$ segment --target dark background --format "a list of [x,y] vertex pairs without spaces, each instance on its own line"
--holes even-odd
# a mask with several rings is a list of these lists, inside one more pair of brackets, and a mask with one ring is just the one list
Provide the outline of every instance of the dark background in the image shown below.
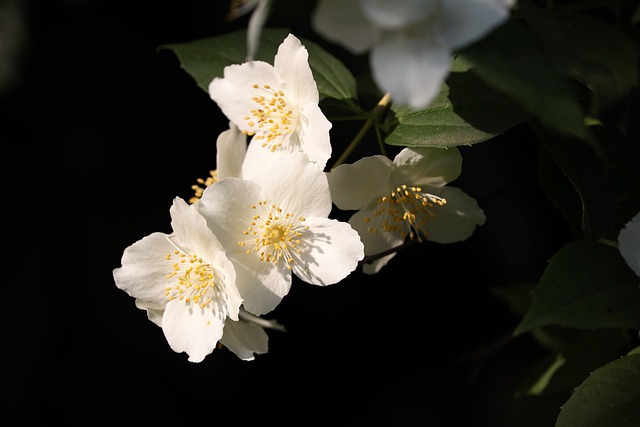
[[[562,217],[547,201],[534,176],[539,148],[524,124],[488,142],[461,148],[464,160],[463,174],[454,184],[478,199],[489,219],[468,241],[450,245],[425,244],[405,249],[376,276],[364,276],[358,271],[339,283],[323,289],[294,280],[291,292],[270,316],[286,326],[287,332],[270,331],[270,351],[247,363],[223,348],[196,365],[169,348],[162,333],[112,280],[124,248],[154,231],[170,232],[169,209],[174,197],[190,198],[192,184],[215,166],[215,139],[228,123],[213,101],[186,75],[170,52],[157,52],[158,46],[225,33],[246,26],[246,18],[230,23],[224,20],[229,2],[218,0],[154,1],[58,0],[5,1],[6,44],[16,48],[3,50],[7,71],[1,89],[5,181],[6,243],[4,296],[3,425],[47,425],[58,422],[68,426],[116,425],[121,423],[218,425],[223,422],[307,425],[315,422],[333,425],[518,426],[552,426],[566,394],[540,398],[514,398],[515,388],[526,370],[544,351],[528,337],[510,337],[519,319],[490,290],[493,286],[537,281],[551,255],[572,237]],[[281,2],[268,25],[290,27],[294,33],[320,43],[357,70],[364,64],[312,34],[307,23],[312,3]],[[340,124],[332,130],[335,154],[358,128]],[[376,145],[372,134],[363,144]]]

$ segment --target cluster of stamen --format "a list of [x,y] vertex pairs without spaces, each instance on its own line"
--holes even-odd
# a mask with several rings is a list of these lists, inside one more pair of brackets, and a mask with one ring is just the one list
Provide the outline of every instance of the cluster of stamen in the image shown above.
[[266,201],[261,201],[256,205],[251,206],[257,213],[252,218],[248,228],[244,232],[246,239],[238,242],[238,246],[247,247],[246,254],[256,253],[261,261],[270,262],[276,265],[283,261],[287,269],[291,270],[291,266],[295,261],[296,256],[302,252],[303,248],[302,243],[303,231],[310,227],[304,225],[305,218],[294,214],[285,212],[275,204],[270,204]]
[[251,98],[257,104],[257,108],[250,110],[251,115],[243,117],[247,123],[248,129],[242,132],[252,137],[256,140],[262,140],[262,147],[269,147],[271,151],[274,151],[282,146],[283,136],[292,132],[295,128],[295,120],[293,110],[287,107],[287,103],[285,95],[281,90],[272,89],[270,85],[266,84],[262,85],[254,84],[252,87],[262,93]]
[[173,271],[165,276],[175,284],[165,287],[165,296],[170,300],[178,299],[183,301],[188,304],[192,303],[204,308],[211,303],[215,288],[214,276],[212,267],[194,254],[188,255],[175,249],[174,253],[168,253],[165,257],[166,260],[173,261]]
[[402,238],[409,236],[410,240],[417,239],[420,243],[427,236],[426,223],[435,216],[431,208],[446,205],[446,199],[424,192],[421,187],[402,185],[397,187],[388,195],[381,197],[378,201],[378,206],[374,211],[373,217],[364,218],[368,225],[367,231],[378,235],[379,230],[396,233]]
[[209,186],[218,181],[218,177],[217,170],[210,170],[209,172],[210,176],[205,179],[201,178],[197,178],[197,184],[192,185],[191,188],[194,192],[194,195],[188,200],[191,205],[201,198],[204,190]]

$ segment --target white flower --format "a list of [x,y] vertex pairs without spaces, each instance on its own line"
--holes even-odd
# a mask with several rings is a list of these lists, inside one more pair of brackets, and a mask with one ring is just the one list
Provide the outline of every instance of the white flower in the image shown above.
[[621,254],[631,269],[640,277],[640,211],[620,230],[618,237],[618,246]]
[[228,319],[225,323],[224,334],[219,342],[243,360],[255,360],[255,354],[263,354],[268,352],[268,336],[265,329],[272,329],[285,332],[285,328],[276,321],[262,318],[251,314],[241,307],[238,321],[233,321]]
[[[471,236],[477,225],[484,224],[486,217],[474,199],[459,189],[445,185],[457,178],[461,171],[462,160],[458,148],[404,148],[393,160],[381,155],[365,157],[352,164],[344,164],[337,167],[328,174],[333,201],[338,208],[345,210],[358,210],[348,221],[359,233],[364,243],[366,256],[379,254],[401,244],[408,238],[420,240],[425,239],[440,243],[451,243],[464,240]],[[363,266],[363,273],[375,274],[394,257],[393,253]]]
[[332,206],[326,174],[301,153],[271,153],[265,156],[258,143],[252,140],[245,158],[241,178],[228,177],[208,187],[196,205],[227,250],[227,255],[236,268],[237,284],[244,301],[244,307],[251,313],[258,315],[271,311],[290,290],[293,274],[307,283],[324,286],[340,281],[353,271],[364,256],[363,245],[357,233],[349,224],[328,218]]
[[231,0],[230,12],[227,16],[227,20],[234,20],[252,11],[248,24],[247,35],[247,53],[246,60],[249,61],[253,60],[258,49],[260,41],[261,34],[270,10],[271,0]]
[[318,105],[319,97],[317,86],[308,63],[308,52],[296,37],[289,34],[280,46],[274,60],[274,65],[261,61],[253,61],[227,66],[224,70],[224,77],[215,77],[208,87],[210,95],[230,121],[234,123],[242,132],[252,136],[252,141],[259,141],[265,150],[290,152],[301,151],[307,154],[310,160],[323,169],[331,155],[331,148],[329,134],[332,124],[324,115]]
[[177,197],[170,210],[173,232],[169,234],[155,232],[141,239],[125,249],[121,262],[122,266],[113,270],[116,286],[136,299],[136,306],[147,311],[149,319],[161,327],[170,346],[175,352],[187,352],[190,362],[199,362],[212,352],[222,336],[226,319],[237,320],[242,300],[235,283],[236,274],[221,245],[208,227],[205,220],[196,209]]
[[450,70],[453,51],[480,39],[507,19],[515,0],[319,0],[311,21],[315,31],[330,41],[341,44],[355,54],[370,52],[370,61],[373,77],[380,88],[390,93],[395,103],[416,108],[426,108],[438,93]]

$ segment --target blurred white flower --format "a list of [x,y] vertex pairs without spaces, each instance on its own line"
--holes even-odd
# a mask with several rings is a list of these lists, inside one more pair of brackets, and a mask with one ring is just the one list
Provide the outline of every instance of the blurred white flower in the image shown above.
[[215,77],[208,87],[210,95],[230,121],[246,134],[252,136],[252,141],[259,141],[264,150],[293,152],[302,151],[323,170],[331,154],[329,131],[332,126],[319,107],[319,93],[308,62],[308,53],[306,49],[296,37],[289,34],[280,46],[274,60],[274,65],[261,61],[253,61],[227,66],[224,70],[224,78]]
[[116,286],[136,299],[136,306],[147,311],[149,319],[161,327],[170,346],[175,352],[187,352],[190,362],[199,362],[212,352],[223,334],[226,319],[237,321],[242,299],[236,285],[236,273],[223,248],[193,205],[189,205],[180,198],[176,198],[170,210],[172,234],[157,232],[148,235],[125,249],[121,262],[122,266],[113,270]]
[[[382,253],[403,243],[406,239],[427,240],[440,243],[451,243],[464,240],[471,236],[477,225],[483,225],[486,217],[476,200],[457,188],[445,185],[457,178],[461,171],[462,158],[457,148],[404,148],[393,160],[381,155],[365,157],[352,164],[340,165],[327,174],[334,204],[342,210],[358,210],[348,221],[359,233],[365,246],[365,255],[370,256]],[[394,257],[394,252],[363,266],[363,273],[375,274]]]
[[620,231],[618,237],[618,246],[621,254],[631,269],[640,277],[640,211],[629,221],[625,225]]
[[390,93],[394,103],[420,109],[427,107],[437,95],[450,70],[453,52],[480,39],[507,20],[515,0],[320,0],[312,17],[313,29],[328,40],[340,44],[355,54],[371,53],[369,57],[373,78],[382,90]]
[[226,18],[230,21],[239,18],[247,13],[252,12],[248,22],[247,35],[247,52],[246,61],[250,61],[254,59],[260,44],[260,37],[270,10],[271,0],[231,0],[230,11]]
[[332,208],[329,186],[326,175],[302,153],[264,153],[258,142],[252,140],[244,160],[241,178],[228,177],[206,188],[196,206],[227,251],[228,257],[234,264],[237,275],[237,283],[246,310],[258,316],[273,310],[291,288],[292,273],[305,282],[323,286],[339,282],[355,269],[364,256],[363,245],[358,234],[349,224],[328,218]]

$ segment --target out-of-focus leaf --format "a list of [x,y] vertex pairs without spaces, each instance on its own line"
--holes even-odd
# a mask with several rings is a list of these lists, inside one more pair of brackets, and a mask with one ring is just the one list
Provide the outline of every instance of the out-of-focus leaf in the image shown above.
[[585,114],[575,91],[574,83],[569,75],[563,74],[542,47],[540,42],[523,22],[513,20],[504,24],[480,41],[461,51],[460,55],[474,65],[472,70],[487,84],[511,98],[525,110],[537,118],[544,126],[566,135],[571,135],[589,141],[591,136],[584,123]]
[[629,347],[631,343],[628,332],[617,329],[611,330],[584,331],[573,331],[572,338],[568,341],[556,352],[550,354],[539,361],[523,379],[517,390],[517,395],[539,395],[548,394],[575,387],[587,378],[591,372],[604,364],[621,356]]
[[567,221],[574,236],[578,239],[584,239],[585,235],[583,229],[583,204],[580,196],[576,188],[568,177],[560,168],[550,155],[545,149],[541,149],[539,154],[538,169],[538,180],[546,195],[555,207],[560,211]]
[[[612,192],[607,162],[602,150],[597,150],[597,144],[585,144],[572,138],[564,138],[554,133],[541,129],[538,133],[539,140],[546,151],[553,159],[579,195],[581,207],[577,209],[575,197],[567,187],[563,179],[556,174],[550,177],[543,175],[547,173],[554,174],[552,167],[541,170],[541,183],[551,201],[560,209],[571,225],[574,234],[585,239],[596,241],[601,238],[611,238],[611,232],[617,233],[617,230],[612,230],[616,215],[616,201]],[[545,181],[548,179],[554,179],[556,183]],[[560,200],[563,196],[569,199]]]
[[629,39],[618,28],[599,17],[582,14],[572,14],[555,18],[544,13],[523,0],[518,6],[526,11],[527,23],[557,68],[566,74],[583,83],[591,92],[591,100],[590,114],[596,117],[605,109],[626,95],[638,85],[638,57],[636,49]]
[[637,427],[640,423],[640,354],[625,356],[610,362],[594,371],[575,391],[562,407],[554,427]]
[[[181,43],[163,45],[159,49],[172,51],[177,57],[181,66],[196,82],[201,89],[208,91],[209,84],[214,77],[222,77],[224,68],[229,65],[245,62],[246,52],[246,30],[240,30],[234,32],[212,37]],[[352,74],[340,61],[317,44],[303,38],[299,38],[309,53],[309,63],[316,81],[321,98],[329,97],[342,100],[356,99],[356,81]],[[273,64],[273,60],[279,46],[289,33],[287,29],[264,28],[262,34],[259,48],[256,54],[256,60],[261,60]]]
[[531,293],[535,285],[534,283],[513,283],[515,284],[493,286],[490,291],[497,297],[504,301],[512,312],[517,315],[522,316],[527,312],[531,304],[532,298]]
[[419,147],[448,147],[474,144],[488,140],[525,121],[532,117],[506,96],[489,87],[469,70],[469,65],[460,58],[455,58],[452,67],[452,71],[437,97],[427,108],[415,111],[409,108],[392,105],[398,124],[385,140],[389,145]]
[[639,279],[628,267],[617,249],[606,245],[585,241],[576,241],[566,245],[551,258],[539,284],[533,289],[533,304],[513,333],[517,335],[542,326],[554,324],[581,329],[626,328],[640,328],[640,294]]

